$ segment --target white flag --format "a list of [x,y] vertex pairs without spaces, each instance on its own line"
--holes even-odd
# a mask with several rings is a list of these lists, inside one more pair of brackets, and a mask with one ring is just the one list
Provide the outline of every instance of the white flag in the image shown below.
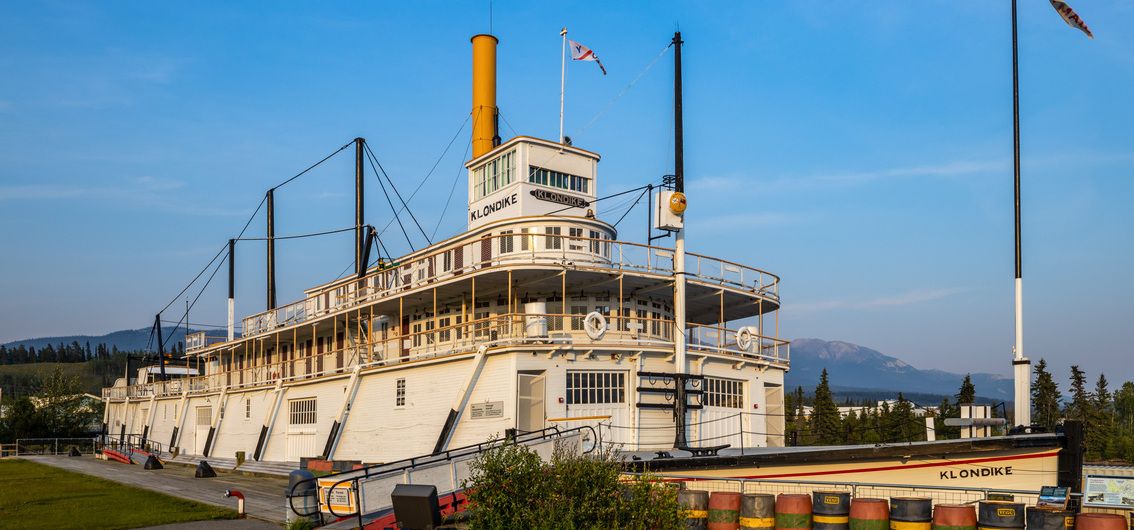
[[570,45],[572,57],[573,60],[586,61],[592,61],[596,62],[603,74],[606,75],[606,70],[597,56],[591,49],[581,44],[571,40]]
[[1080,30],[1093,40],[1093,35],[1087,25],[1080,17],[1067,3],[1060,0],[1050,0],[1053,7],[1069,26]]

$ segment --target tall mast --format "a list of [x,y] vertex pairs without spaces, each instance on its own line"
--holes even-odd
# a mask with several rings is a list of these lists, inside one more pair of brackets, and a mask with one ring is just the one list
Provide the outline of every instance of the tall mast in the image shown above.
[[[686,400],[685,393],[686,378],[681,376],[687,372],[686,306],[685,253],[684,226],[675,233],[674,264],[674,317],[676,330],[674,334],[675,348],[675,403],[676,427],[675,448],[687,446],[685,428]],[[672,43],[675,49],[674,92],[674,158],[675,192],[683,192],[683,144],[681,47],[683,43],[680,32],[675,32]]]
[[230,342],[234,340],[235,317],[234,298],[235,289],[234,285],[235,273],[234,259],[235,249],[235,239],[230,239],[228,243],[228,288],[227,311],[227,340]]
[[1014,398],[1014,413],[1016,426],[1031,426],[1031,379],[1030,360],[1024,356],[1023,329],[1021,219],[1020,138],[1019,113],[1019,90],[1017,24],[1017,1],[1011,0],[1013,97],[1013,139],[1014,173],[1015,265],[1015,338],[1013,368],[1015,393]]
[[266,218],[267,222],[266,231],[266,244],[267,252],[266,274],[267,280],[266,293],[267,301],[266,299],[267,310],[273,310],[277,307],[276,286],[274,227],[274,188],[267,190],[266,201],[267,211]]
[[366,263],[363,263],[362,257],[365,239],[366,235],[364,229],[364,165],[364,146],[365,140],[360,137],[355,139],[356,148],[355,187],[356,202],[355,209],[355,253],[356,273],[361,274],[366,270]]

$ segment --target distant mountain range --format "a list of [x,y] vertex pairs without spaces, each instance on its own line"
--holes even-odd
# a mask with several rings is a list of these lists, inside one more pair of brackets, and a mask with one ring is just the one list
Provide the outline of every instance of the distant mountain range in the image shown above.
[[[821,371],[826,368],[829,375],[829,382],[838,399],[849,397],[853,400],[891,398],[901,391],[907,399],[925,405],[937,405],[943,396],[954,396],[958,391],[965,373],[952,373],[940,370],[925,370],[916,368],[899,359],[865,347],[846,342],[803,338],[791,342],[791,370],[786,374],[785,382],[788,392],[800,385],[809,394],[819,382]],[[993,374],[971,372],[970,376],[981,402],[1011,401],[1014,394],[1013,380],[1009,377]]]
[[[915,368],[905,362],[872,349],[846,342],[804,338],[793,340],[791,346],[791,369],[786,376],[785,386],[790,391],[801,385],[808,394],[813,391],[824,368],[828,369],[831,386],[840,400],[849,398],[855,401],[893,398],[900,391],[906,398],[924,405],[937,405],[943,396],[953,396],[958,390],[965,374]],[[4,345],[10,347],[22,345],[39,349],[48,345],[69,344],[75,341],[82,345],[89,341],[92,346],[103,342],[109,347],[115,346],[122,351],[144,350],[149,342],[150,327],[117,331],[103,335],[78,335],[37,338],[10,342]],[[1013,382],[1011,378],[995,374],[971,373],[972,380],[982,402],[1010,401],[1013,396]],[[184,340],[185,329],[162,328],[168,345],[174,345]]]
[[[75,341],[84,346],[89,341],[92,347],[100,343],[106,344],[108,348],[116,347],[121,351],[136,351],[145,350],[150,341],[151,327],[137,329],[116,331],[102,335],[81,335],[46,337],[13,341],[2,345],[9,348],[22,346],[40,349],[50,344],[55,347],[61,344],[68,345]],[[168,350],[179,342],[183,343],[186,332],[184,327],[175,328],[162,326],[162,336]],[[199,331],[190,329],[190,333]]]

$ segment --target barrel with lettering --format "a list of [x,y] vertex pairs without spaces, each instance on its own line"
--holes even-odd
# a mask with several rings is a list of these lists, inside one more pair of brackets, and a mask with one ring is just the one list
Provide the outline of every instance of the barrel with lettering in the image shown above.
[[685,519],[685,528],[688,530],[707,530],[708,518],[708,510],[709,492],[700,490],[690,490],[686,489],[678,492],[678,502],[682,517]]
[[848,530],[849,524],[850,494],[846,492],[834,491],[816,491],[812,493],[813,501],[813,530]]
[[1106,513],[1081,513],[1076,516],[1075,526],[1076,530],[1128,530],[1128,524],[1125,516],[1116,514]]
[[890,530],[931,530],[932,522],[932,499],[923,497],[891,497],[890,502]]
[[975,508],[971,505],[939,504],[934,507],[933,513],[932,530],[976,530],[977,526],[977,518]]
[[739,523],[740,530],[772,530],[775,526],[775,496],[770,494],[744,494],[741,499]]
[[1024,504],[1020,503],[999,501],[981,501],[978,505],[978,527],[982,529],[990,528],[1005,529],[1025,529],[1025,515]]
[[849,520],[849,530],[889,530],[889,508],[888,503],[885,499],[873,498],[853,498],[850,503]]
[[775,510],[775,530],[810,530],[812,526],[812,507],[811,496],[806,494],[779,494],[776,499]]
[[733,492],[712,492],[709,499],[708,510],[708,530],[738,530],[739,526],[739,511],[742,494]]
[[1057,510],[1051,510],[1034,507],[1026,507],[1026,528],[1029,530],[1069,530],[1075,527],[1075,513],[1071,511]]

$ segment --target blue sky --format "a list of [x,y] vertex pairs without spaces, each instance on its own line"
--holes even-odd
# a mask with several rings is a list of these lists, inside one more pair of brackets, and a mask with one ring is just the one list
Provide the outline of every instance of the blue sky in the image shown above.
[[[577,145],[600,152],[600,194],[633,188],[672,171],[671,53],[658,58],[676,27],[684,32],[689,246],[696,251],[760,266],[783,276],[782,335],[845,340],[882,350],[921,367],[1009,373],[1012,338],[1011,96],[1009,2],[968,0],[908,2],[495,2],[491,24],[499,38],[499,96],[504,132],[554,138],[557,129],[560,26],[600,55],[610,74],[604,77],[589,63],[568,64],[567,132]],[[252,213],[264,191],[357,136],[365,136],[404,194],[419,184],[466,119],[469,106],[469,35],[489,30],[488,2],[171,3],[167,2],[10,2],[0,5],[0,173],[0,341],[52,334],[93,333],[146,325]],[[1134,294],[1133,181],[1134,3],[1082,0],[1073,4],[1095,32],[1094,41],[1065,25],[1045,0],[1025,0],[1019,5],[1027,353],[1062,368],[1072,363],[1122,379]],[[278,192],[278,234],[340,228],[353,223],[351,158],[348,152]],[[352,262],[349,234],[279,244],[280,300],[297,300],[302,288],[334,277]],[[463,229],[465,127],[412,203],[421,223],[447,237]],[[238,314],[263,309],[262,243],[243,243],[238,252]],[[224,316],[223,271],[193,311],[198,322],[222,323]],[[367,218],[384,224],[390,215],[371,179]],[[642,240],[644,217],[633,214],[623,228],[623,239]],[[453,203],[442,218],[442,205],[455,179],[459,179]],[[249,233],[263,234],[259,219]]]

